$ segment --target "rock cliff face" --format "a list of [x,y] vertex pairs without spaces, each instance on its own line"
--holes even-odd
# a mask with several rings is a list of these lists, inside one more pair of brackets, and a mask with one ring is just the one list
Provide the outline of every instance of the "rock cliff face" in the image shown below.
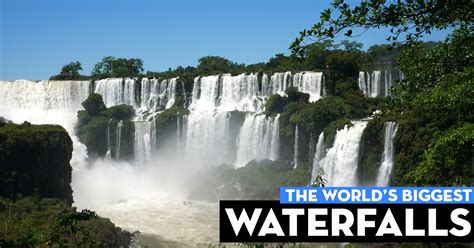
[[65,129],[60,126],[52,125],[32,125],[27,122],[20,125],[4,122],[0,122],[0,195],[6,197],[12,197],[34,195],[44,198],[58,198],[66,200],[68,203],[72,203],[71,174],[72,170],[70,163],[73,148],[71,139]]

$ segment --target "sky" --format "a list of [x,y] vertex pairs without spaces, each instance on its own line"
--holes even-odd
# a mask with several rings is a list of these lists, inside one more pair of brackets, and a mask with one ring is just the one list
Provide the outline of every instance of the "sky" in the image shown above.
[[[298,35],[301,30],[309,28],[317,21],[321,10],[328,8],[331,1],[303,0],[118,0],[0,0],[0,80],[29,79],[33,80],[48,79],[51,75],[58,74],[62,66],[72,61],[81,61],[83,69],[82,74],[89,75],[94,65],[106,56],[143,59],[145,71],[162,71],[179,66],[195,66],[200,57],[212,55],[225,57],[235,62],[249,64],[266,61],[277,53],[289,53],[288,46]],[[363,43],[365,49],[374,44],[383,44],[387,35],[386,29],[368,31],[355,40]],[[446,32],[436,32],[426,40],[443,40],[446,36]]]

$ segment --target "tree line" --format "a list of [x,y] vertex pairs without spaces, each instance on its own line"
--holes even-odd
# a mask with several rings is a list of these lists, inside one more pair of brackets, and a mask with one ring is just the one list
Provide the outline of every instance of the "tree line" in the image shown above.
[[96,64],[89,75],[81,75],[82,65],[79,61],[72,62],[63,66],[59,74],[52,76],[50,80],[79,80],[90,79],[94,80],[99,79],[117,77],[159,77],[163,78],[180,77],[184,78],[225,73],[237,74],[242,73],[265,72],[300,71],[309,70],[320,71],[331,68],[347,75],[356,75],[359,70],[381,67],[396,67],[397,58],[400,53],[400,49],[386,44],[372,46],[366,51],[362,51],[362,43],[347,40],[337,43],[328,40],[323,42],[314,43],[304,46],[304,54],[301,58],[294,54],[286,55],[282,53],[277,54],[265,62],[247,65],[234,62],[226,58],[218,56],[206,56],[198,59],[198,66],[179,66],[174,69],[169,68],[168,70],[159,72],[151,71],[144,72],[143,61],[138,58],[118,58],[111,56],[104,57],[101,61]]

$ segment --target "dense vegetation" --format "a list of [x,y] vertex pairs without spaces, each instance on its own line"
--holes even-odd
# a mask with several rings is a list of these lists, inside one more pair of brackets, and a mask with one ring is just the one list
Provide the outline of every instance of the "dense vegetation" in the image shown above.
[[474,140],[472,125],[474,120],[474,85],[472,81],[473,75],[473,34],[472,29],[459,29],[446,42],[432,50],[427,50],[419,46],[415,46],[405,51],[401,59],[401,66],[406,75],[406,79],[402,81],[395,90],[390,109],[396,113],[400,131],[396,141],[397,155],[394,179],[394,183],[398,185],[412,184],[421,185],[471,185],[473,176],[472,165],[473,144]]
[[[120,157],[129,158],[133,155],[133,124],[131,120],[134,115],[134,111],[133,107],[125,104],[114,106],[107,109],[100,94],[92,93],[82,104],[85,109],[78,112],[78,121],[75,128],[80,141],[87,146],[88,154],[90,158],[104,157],[109,150],[111,157],[117,158]],[[122,122],[122,130],[120,140],[120,151],[116,150],[116,142],[118,137],[117,132],[118,122]]]
[[82,66],[80,62],[76,61],[77,62],[72,62],[62,67],[60,74],[56,75],[50,77],[50,80],[84,80],[88,79],[88,77],[80,74],[80,71],[83,71]]
[[[394,119],[400,124],[396,142],[396,164],[391,183],[395,185],[472,185],[473,172],[472,168],[473,140],[472,125],[473,121],[474,87],[472,82],[473,60],[473,29],[472,25],[474,13],[473,3],[469,1],[414,1],[410,0],[404,1],[371,0],[352,5],[343,0],[336,0],[329,9],[322,11],[319,22],[310,29],[304,30],[290,47],[294,55],[304,59],[308,45],[304,43],[310,40],[324,43],[340,34],[350,37],[359,35],[352,32],[354,28],[372,28],[389,27],[391,34],[387,38],[399,52],[398,56],[383,56],[396,60],[405,77],[393,90],[389,105],[382,105],[383,114],[369,123],[369,127],[365,130],[361,153],[365,163],[364,169],[372,167],[379,151],[370,145],[380,144],[380,131],[383,120]],[[449,28],[456,29],[445,42],[438,44],[417,42],[420,38],[434,31]],[[383,55],[378,47],[371,47],[377,50],[376,54]],[[405,40],[396,44],[404,34]]]
[[134,77],[139,76],[143,69],[143,63],[141,59],[134,59],[116,58],[112,56],[108,56],[103,58],[101,62],[97,63],[94,67],[93,71],[91,73],[91,77],[94,79],[104,78],[123,77]]
[[34,247],[55,246],[89,247],[93,246],[110,247],[128,247],[131,239],[131,234],[123,231],[108,220],[99,217],[92,212],[85,210],[78,212],[71,205],[73,201],[72,190],[70,185],[72,169],[69,163],[72,155],[72,141],[64,128],[52,125],[31,125],[28,121],[18,126],[0,117],[0,247]]
[[13,200],[5,198],[0,198],[0,246],[5,247],[87,247],[128,247],[131,239],[131,234],[127,232],[123,231],[108,220],[95,215],[95,213],[85,210],[78,212],[63,200],[50,198],[25,197],[19,199]]
[[64,199],[70,204],[72,203],[71,174],[72,169],[69,164],[72,154],[72,142],[68,134],[65,129],[59,126],[49,125],[32,125],[27,122],[20,125],[2,122],[0,125],[0,196],[3,197],[15,198],[25,196],[37,195],[41,197],[56,198]]

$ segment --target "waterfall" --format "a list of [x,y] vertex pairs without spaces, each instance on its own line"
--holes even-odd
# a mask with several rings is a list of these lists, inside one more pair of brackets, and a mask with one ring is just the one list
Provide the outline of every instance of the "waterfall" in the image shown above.
[[[363,93],[367,97],[378,97],[382,96],[386,97],[389,96],[390,89],[393,85],[392,71],[386,70],[384,71],[373,71],[372,73],[366,72],[362,72],[364,71],[359,72],[358,84],[359,88]],[[383,78],[382,76],[383,73]]]
[[238,135],[238,146],[236,164],[237,167],[243,167],[250,161],[254,159],[259,160],[266,159],[277,160],[279,152],[279,115],[273,118],[269,118],[264,115],[251,113],[246,115],[244,123]]
[[146,165],[150,161],[152,149],[151,137],[152,129],[152,125],[153,121],[134,121],[134,127],[135,131],[134,136],[135,137],[134,142],[134,152],[135,160],[137,165]]
[[199,161],[206,161],[212,164],[218,164],[226,162],[230,162],[228,156],[230,141],[228,133],[229,129],[229,112],[218,111],[218,106],[219,86],[220,76],[208,76],[196,78],[193,90],[193,98],[190,107],[191,112],[188,117],[185,149],[188,156]]
[[318,175],[320,168],[320,163],[324,156],[326,151],[325,152],[324,136],[324,132],[321,132],[321,134],[319,136],[313,161],[312,172],[312,177],[311,182],[315,182],[314,181]]
[[310,102],[316,101],[323,97],[325,94],[324,77],[322,72],[316,72],[307,71],[295,73],[293,76],[291,72],[279,73],[274,73],[268,81],[268,77],[265,73],[262,77],[262,95],[269,96],[273,94],[285,95],[285,91],[288,87],[292,86],[297,88],[301,92],[308,93],[310,96]]
[[322,167],[327,176],[328,185],[333,186],[356,186],[357,182],[356,174],[358,163],[359,146],[363,131],[367,125],[367,121],[353,121],[353,125],[351,128],[347,125],[342,129],[337,131],[333,146],[327,152],[325,157],[320,162],[320,167]]
[[362,91],[365,96],[368,96],[368,92],[369,92],[368,88],[368,84],[369,84],[366,80],[366,72],[361,71],[359,72],[358,83],[359,89]]
[[388,96],[389,96],[390,89],[393,85],[392,77],[392,73],[389,71],[385,71],[384,74],[384,92],[383,96],[387,97]]
[[123,78],[108,78],[95,81],[95,87],[94,92],[102,95],[102,97],[106,106],[109,107],[121,104],[126,104],[134,106],[137,106],[137,98],[135,90],[136,84],[136,80],[129,78],[121,79]]
[[99,94],[102,95],[103,100],[106,106],[109,107],[124,103],[123,93],[124,89],[122,84],[123,80],[122,78],[112,78],[108,79],[103,79],[95,81],[95,87],[94,92]]
[[144,109],[151,110],[155,110],[158,106],[159,105],[158,98],[160,88],[159,85],[159,80],[154,78],[153,79],[143,78],[141,82],[141,97],[140,95],[141,103],[141,108]]
[[173,78],[165,81],[167,81],[167,86],[165,92],[166,96],[165,101],[166,99],[166,104],[162,104],[166,107],[166,109],[170,108],[174,105],[176,92],[177,78]]
[[267,96],[271,95],[271,88],[269,84],[270,83],[268,75],[265,73],[263,73],[261,79],[261,94],[259,94],[263,96]]
[[186,107],[187,105],[187,98],[185,86],[184,81],[181,81],[182,93],[184,97],[185,101],[184,99],[183,106],[180,107]]
[[82,109],[81,102],[85,100],[90,93],[91,81],[41,81],[17,80],[13,82],[5,81],[0,81],[0,115],[17,123],[28,121],[34,124],[57,124],[63,126],[68,132],[73,142],[73,154],[70,165],[74,168],[78,168],[83,166],[87,155],[86,148],[78,139],[74,133],[74,127],[77,117],[77,111]]
[[184,140],[186,136],[186,116],[179,116],[178,114],[177,119],[177,149],[178,153],[181,153],[181,148],[183,147],[185,140]]
[[257,74],[251,74],[248,75],[242,74],[236,76],[232,76],[228,74],[221,75],[220,93],[220,102],[219,109],[227,111],[234,111],[232,110],[255,112],[263,110],[263,102],[257,97],[259,93],[259,86]]
[[128,78],[126,78],[124,79],[123,102],[129,105],[131,105],[135,107],[137,105],[136,103],[135,86],[136,80]]
[[13,82],[7,81],[0,81],[0,110],[4,113],[10,108],[17,108],[35,110],[55,110],[60,109],[76,111],[82,108],[81,103],[83,101],[87,98],[90,93],[90,81],[41,81],[17,80]]
[[384,152],[383,150],[381,165],[378,171],[376,182],[376,186],[388,186],[390,179],[392,168],[394,163],[393,158],[394,160],[394,148],[393,141],[396,135],[397,129],[397,124],[394,122],[386,122],[384,125]]
[[231,163],[229,154],[231,141],[229,135],[229,121],[230,115],[226,112],[214,112],[206,111],[202,112],[196,111],[190,114],[188,118],[185,149],[188,157],[196,159],[200,161],[205,161],[211,164]]
[[270,78],[268,95],[275,94],[285,95],[285,90],[290,86],[291,76],[291,72],[286,72],[282,73],[274,73]]
[[121,121],[119,122],[118,123],[116,129],[116,138],[115,147],[116,145],[115,152],[115,159],[120,159],[121,147],[121,140],[122,132],[123,122]]
[[107,147],[106,158],[109,159],[111,158],[111,135],[110,128],[112,120],[113,119],[110,119],[107,126],[107,141],[106,143]]
[[293,86],[297,88],[301,92],[308,93],[310,96],[310,102],[314,102],[318,100],[325,95],[324,78],[322,72],[300,72],[295,74],[293,81]]
[[371,82],[370,86],[371,86],[369,97],[374,97],[381,96],[380,92],[381,80],[381,72],[379,71],[374,71],[371,76]]
[[298,137],[299,139],[298,134],[298,126],[297,124],[295,128],[294,143],[294,158],[293,156],[294,169],[296,169],[298,165]]
[[143,78],[141,82],[141,93],[140,95],[141,103],[140,107],[142,112],[146,111],[149,112],[154,112],[160,109],[166,109],[170,108],[174,105],[176,96],[176,86],[178,82],[178,78],[174,78],[161,80],[153,78],[154,79]]

